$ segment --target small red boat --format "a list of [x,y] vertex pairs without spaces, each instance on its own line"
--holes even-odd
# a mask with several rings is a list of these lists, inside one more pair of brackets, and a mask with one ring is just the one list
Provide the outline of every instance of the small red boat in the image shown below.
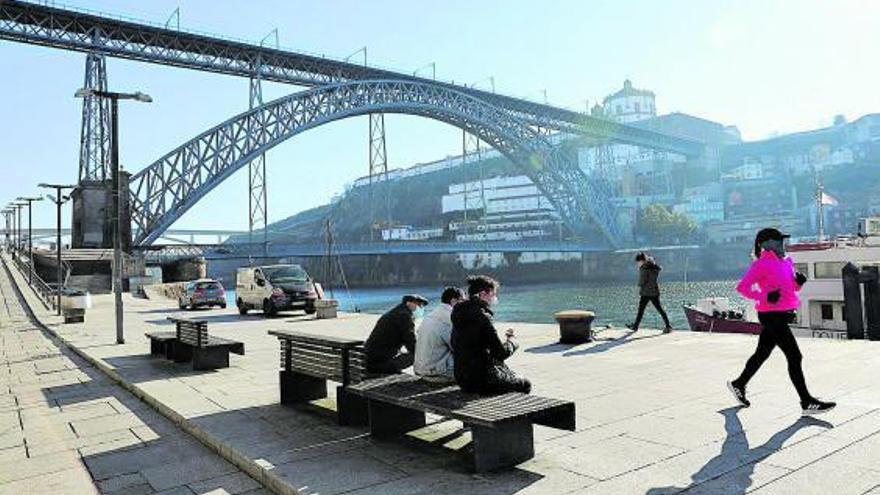
[[727,298],[706,298],[698,301],[697,305],[687,305],[683,307],[689,324],[692,331],[704,332],[731,333],[760,334],[761,324],[754,321],[749,321],[744,313],[730,308]]

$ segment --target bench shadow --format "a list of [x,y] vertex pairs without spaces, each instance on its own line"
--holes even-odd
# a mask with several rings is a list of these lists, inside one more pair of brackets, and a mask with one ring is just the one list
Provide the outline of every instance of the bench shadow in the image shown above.
[[741,495],[747,492],[752,483],[751,477],[758,463],[768,456],[782,448],[783,444],[801,429],[813,426],[830,429],[835,426],[827,421],[808,416],[800,417],[790,425],[776,433],[763,444],[753,447],[749,445],[747,436],[738,417],[738,411],[743,408],[739,406],[717,411],[724,416],[725,439],[722,444],[720,453],[712,458],[691,476],[692,483],[685,487],[667,486],[650,488],[644,495],[662,495],[674,493],[706,490],[713,493],[723,493],[727,495]]
[[528,348],[523,351],[527,353],[542,354],[551,354],[563,351],[570,349],[575,346],[572,344],[563,344],[558,342]]
[[600,353],[608,351],[620,346],[643,340],[660,337],[664,334],[643,335],[639,337],[629,338],[638,332],[630,331],[619,337],[604,339],[597,339],[598,344],[588,347],[563,353],[562,356],[567,357],[577,356]]

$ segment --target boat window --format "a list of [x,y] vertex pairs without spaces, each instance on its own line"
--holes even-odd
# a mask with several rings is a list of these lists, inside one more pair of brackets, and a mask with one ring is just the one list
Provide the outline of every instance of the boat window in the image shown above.
[[846,263],[844,262],[836,262],[816,262],[814,265],[814,278],[819,279],[838,279],[842,278],[842,270]]
[[805,274],[803,275],[809,276],[808,269],[808,263],[796,263],[795,262],[794,267],[796,271]]
[[833,320],[833,304],[821,304],[821,316],[822,320]]

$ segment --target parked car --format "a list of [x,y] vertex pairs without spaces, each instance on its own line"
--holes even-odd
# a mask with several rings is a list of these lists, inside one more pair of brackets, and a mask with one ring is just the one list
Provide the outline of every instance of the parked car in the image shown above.
[[193,309],[206,306],[210,307],[217,306],[225,309],[227,305],[225,291],[222,285],[219,281],[211,279],[200,279],[188,282],[185,286],[184,292],[179,299],[179,305],[180,309]]
[[315,302],[318,297],[314,282],[307,272],[298,264],[284,264],[238,268],[236,279],[236,303],[240,314],[244,315],[251,309],[261,309],[266,316],[273,316],[279,311],[294,309],[303,309],[307,315],[315,313]]

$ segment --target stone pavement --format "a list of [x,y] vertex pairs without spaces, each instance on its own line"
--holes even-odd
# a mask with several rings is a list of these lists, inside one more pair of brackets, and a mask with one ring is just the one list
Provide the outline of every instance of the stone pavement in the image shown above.
[[154,494],[198,494],[267,493],[260,484],[182,431],[39,328],[29,319],[6,272],[0,266],[0,494]]
[[[84,324],[58,325],[33,297],[32,305],[40,318],[86,356],[179,420],[180,425],[281,493],[478,494],[546,493],[621,494],[711,493],[726,494],[880,494],[880,347],[874,342],[801,339],[808,382],[815,395],[839,401],[840,407],[819,419],[802,419],[781,353],[774,354],[750,385],[751,409],[735,408],[723,381],[737,374],[756,343],[753,336],[716,334],[603,331],[597,342],[573,347],[556,344],[556,325],[514,324],[523,346],[510,365],[533,380],[535,394],[574,400],[577,405],[577,432],[565,432],[536,426],[536,457],[512,470],[477,476],[467,473],[454,452],[468,442],[468,435],[456,421],[436,421],[403,442],[372,441],[363,429],[338,427],[321,407],[281,407],[278,403],[278,343],[265,332],[276,327],[331,334],[366,335],[377,317],[344,313],[339,319],[321,321],[293,314],[267,320],[256,314],[240,317],[233,308],[185,313],[209,321],[210,333],[246,342],[247,356],[231,356],[231,368],[211,372],[193,372],[190,367],[150,357],[144,331],[172,328],[164,318],[181,313],[173,302],[125,298],[127,344],[114,345],[112,298],[99,295]],[[332,398],[318,405],[333,407]]]

